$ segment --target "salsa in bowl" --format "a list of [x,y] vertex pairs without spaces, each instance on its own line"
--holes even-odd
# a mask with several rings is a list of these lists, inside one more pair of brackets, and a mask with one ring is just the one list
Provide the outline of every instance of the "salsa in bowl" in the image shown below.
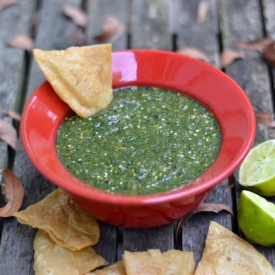
[[[36,168],[53,183],[67,191],[79,206],[98,219],[120,226],[133,227],[150,227],[162,225],[173,221],[192,211],[205,197],[212,188],[234,172],[251,148],[255,133],[255,121],[253,109],[248,98],[238,85],[223,73],[210,65],[186,56],[174,53],[154,50],[131,50],[112,53],[112,68],[113,88],[115,92],[114,99],[110,106],[118,113],[120,105],[124,112],[121,117],[101,112],[90,117],[93,124],[83,128],[78,126],[72,132],[76,142],[70,142],[70,138],[59,140],[58,133],[70,118],[74,116],[70,108],[57,96],[47,81],[36,90],[27,103],[22,116],[21,131],[22,142],[28,156]],[[210,162],[193,177],[181,178],[183,174],[188,174],[198,161],[200,168],[206,159]],[[61,147],[72,154],[67,158],[77,157],[67,165],[58,151]],[[182,111],[189,103],[182,102],[183,98],[192,102],[192,108],[188,115]],[[192,144],[200,144],[203,149],[198,153],[193,154]],[[87,142],[87,135],[85,129],[91,131],[95,138]],[[145,192],[139,192],[139,181],[143,181]],[[86,176],[91,176],[94,186],[87,184]],[[94,144],[99,144],[99,138],[106,141],[102,148]],[[151,192],[149,188],[158,184],[161,188]],[[148,100],[143,103],[131,95]],[[112,128],[101,127],[109,123],[114,124]],[[173,182],[174,175],[177,182],[176,186],[167,184]],[[151,109],[150,105],[159,106],[159,110]],[[78,167],[69,173],[69,166]],[[127,183],[131,192],[124,192]],[[141,108],[147,109],[138,117]],[[80,147],[85,150],[77,156]],[[217,132],[209,132],[211,128],[215,128]],[[216,141],[212,149],[213,135]],[[147,104],[155,100],[158,104]],[[196,128],[198,119],[201,124]],[[116,95],[121,98],[116,102]],[[137,132],[130,132],[131,127]],[[81,170],[81,177],[76,176]],[[192,163],[190,155],[195,159]],[[203,108],[203,114],[198,114]],[[181,111],[174,113],[176,109]],[[183,136],[188,132],[189,136]],[[116,152],[111,150],[121,150]]]

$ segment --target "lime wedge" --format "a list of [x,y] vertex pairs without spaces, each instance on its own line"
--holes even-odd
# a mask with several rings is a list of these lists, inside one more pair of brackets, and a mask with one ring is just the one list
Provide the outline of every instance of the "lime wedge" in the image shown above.
[[265,246],[271,246],[275,245],[275,205],[263,198],[256,194],[245,190],[241,192],[239,203],[237,210],[237,216],[240,228],[246,237],[249,242],[259,244]]
[[275,140],[269,140],[262,143],[253,148],[248,154],[241,165],[239,171],[239,183],[245,188],[253,192],[263,196],[275,196]]

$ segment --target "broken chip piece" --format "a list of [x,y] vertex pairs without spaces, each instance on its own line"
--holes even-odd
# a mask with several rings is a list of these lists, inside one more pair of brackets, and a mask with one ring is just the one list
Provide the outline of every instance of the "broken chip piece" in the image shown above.
[[168,264],[167,269],[168,267],[168,273],[166,274],[171,274],[178,275],[176,274],[183,275],[193,275],[195,271],[195,266],[194,253],[192,252],[181,251],[173,249],[163,252],[163,255],[166,259]]
[[134,275],[138,274],[149,275],[171,275],[169,274],[178,275],[193,275],[195,270],[195,263],[194,259],[193,252],[188,252],[177,250],[170,250],[163,253],[158,249],[150,249],[145,252],[133,252],[125,251],[123,255],[123,261],[124,265],[127,275]]
[[14,213],[14,215],[20,223],[26,224],[47,231],[52,239],[60,246],[73,250],[79,250],[87,246],[94,245],[99,241],[100,233],[99,225],[97,220],[85,212],[78,206],[75,203],[65,191],[59,188],[58,188],[36,204],[30,206],[25,210]]
[[97,254],[91,246],[82,249],[77,251],[72,251],[68,249],[59,246],[51,239],[46,231],[42,230],[38,230],[34,242],[34,269],[36,275],[49,274],[64,274],[68,275],[79,274],[84,274],[97,268],[107,265],[108,263],[104,258]]
[[45,51],[38,49],[33,49],[34,58],[43,72],[46,78],[60,98],[65,102],[81,117],[87,117],[106,107],[111,101],[113,96],[112,85],[112,77],[111,73],[112,65],[112,57],[111,52],[112,48],[111,44],[101,44],[103,45],[98,45],[78,47],[71,47],[65,50],[59,50]]
[[215,222],[211,221],[209,229],[201,261],[200,261],[196,270],[195,275],[204,275],[206,274],[211,275],[217,274],[221,275],[234,274],[244,275],[248,274],[253,275],[259,275],[263,274],[270,275],[274,275],[275,271],[271,265],[262,254],[261,254],[250,244],[229,230]]

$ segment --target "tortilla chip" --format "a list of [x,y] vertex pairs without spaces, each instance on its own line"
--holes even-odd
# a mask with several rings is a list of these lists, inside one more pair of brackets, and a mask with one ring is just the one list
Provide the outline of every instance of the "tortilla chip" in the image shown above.
[[168,264],[168,274],[179,275],[194,275],[195,271],[195,266],[194,253],[192,252],[188,252],[177,250],[173,250],[173,249],[167,251],[163,253],[163,255],[166,259]]
[[108,262],[94,251],[94,249],[90,246],[77,251],[72,251],[68,249],[58,246],[49,236],[44,230],[38,230],[37,234],[34,241],[34,269],[36,275],[53,274],[62,274],[67,275],[84,274],[99,267],[104,266],[108,264]]
[[39,49],[33,49],[34,58],[43,72],[46,78],[60,98],[65,102],[81,117],[87,117],[106,107],[111,101],[113,96],[111,71],[112,67],[112,59],[111,52],[112,48],[111,44],[100,45],[77,47],[71,47],[65,50],[44,51]]
[[273,275],[275,272],[271,265],[262,254],[261,254],[250,244],[229,230],[218,224],[212,221],[209,228],[201,261],[199,263],[195,275],[210,275],[214,274],[225,275],[232,274],[245,275],[249,274],[250,275]]
[[99,225],[97,220],[85,212],[78,206],[74,202],[64,190],[58,188],[47,196],[42,201],[30,206],[25,210],[14,213],[14,215],[20,223],[29,225],[47,231],[50,236],[59,246],[74,250],[79,250],[87,246],[94,245],[99,241],[100,233]]
[[171,250],[161,253],[159,249],[151,249],[146,252],[133,252],[125,251],[123,255],[123,260],[125,268],[127,275],[132,275],[141,274],[145,275],[149,274],[170,275],[193,275],[195,270],[195,264],[194,257],[192,252],[187,252],[176,250]]
[[167,263],[159,249],[150,249],[146,252],[130,252],[126,250],[123,255],[123,259],[124,265],[127,275],[135,275],[140,274],[147,275],[165,275],[167,270]]
[[87,273],[84,275],[126,275],[125,269],[124,268],[123,261],[119,261],[110,266],[106,267],[102,269]]

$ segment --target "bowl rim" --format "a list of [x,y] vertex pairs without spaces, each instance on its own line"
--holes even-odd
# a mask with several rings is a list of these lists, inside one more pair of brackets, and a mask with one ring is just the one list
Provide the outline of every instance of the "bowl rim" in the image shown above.
[[[98,190],[101,192],[87,192],[87,188],[79,188],[78,186],[71,184],[67,185],[65,182],[51,174],[49,175],[42,164],[37,162],[37,158],[33,151],[25,132],[26,124],[26,118],[34,100],[42,86],[50,85],[47,81],[37,88],[35,92],[31,95],[26,104],[23,111],[20,128],[20,134],[23,146],[28,157],[32,163],[43,176],[44,176],[54,184],[65,190],[74,196],[80,196],[89,199],[107,204],[130,205],[150,205],[180,200],[210,191],[214,186],[221,182],[235,171],[251,148],[253,144],[256,130],[256,124],[253,107],[248,97],[236,82],[226,74],[211,65],[191,57],[172,52],[159,50],[145,49],[139,49],[135,50],[125,50],[117,51],[112,53],[112,57],[126,53],[158,55],[162,55],[179,58],[191,62],[208,70],[213,71],[225,79],[239,92],[247,106],[251,122],[249,136],[247,139],[243,150],[236,161],[224,172],[202,184],[193,185],[192,188],[188,188],[189,183],[183,188],[178,188],[160,193],[141,195],[127,195],[115,193],[110,193],[103,190]],[[88,186],[88,190],[99,189],[89,186]],[[118,87],[114,87],[115,90]]]

